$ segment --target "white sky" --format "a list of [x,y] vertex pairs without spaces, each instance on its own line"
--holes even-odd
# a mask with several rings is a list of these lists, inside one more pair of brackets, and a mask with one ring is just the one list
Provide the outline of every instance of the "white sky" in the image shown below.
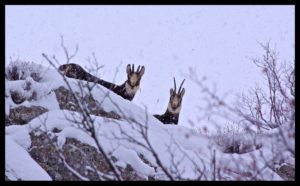
[[[263,42],[271,41],[272,46],[276,46],[280,59],[290,61],[294,59],[295,32],[295,6],[182,6],[171,6],[6,6],[6,21],[5,25],[6,39],[6,66],[10,57],[37,62],[47,65],[46,61],[42,58],[41,53],[54,54],[63,62],[64,58],[60,45],[60,34],[64,35],[65,43],[72,51],[77,43],[79,46],[79,52],[73,62],[89,67],[86,58],[95,52],[98,62],[105,65],[98,74],[107,81],[113,81],[115,69],[121,63],[115,82],[120,85],[126,78],[125,68],[128,63],[139,65],[145,65],[146,69],[141,85],[141,90],[132,101],[141,106],[146,105],[151,113],[163,113],[166,109],[169,96],[169,90],[173,85],[173,76],[175,76],[179,84],[184,77],[183,73],[188,71],[189,67],[196,68],[200,77],[205,75],[212,82],[216,83],[221,93],[228,91],[234,93],[248,90],[256,82],[260,83],[259,72],[247,57],[257,57],[263,53],[257,42]],[[186,90],[180,118],[180,125],[187,125],[188,118],[193,118],[197,111],[196,106],[201,104],[201,94],[193,83],[187,80],[184,86]]]

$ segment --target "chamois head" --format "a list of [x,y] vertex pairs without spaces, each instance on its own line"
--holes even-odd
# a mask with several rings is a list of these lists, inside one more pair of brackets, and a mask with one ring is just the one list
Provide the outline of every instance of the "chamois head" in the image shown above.
[[78,65],[71,63],[69,64],[65,64],[60,66],[58,69],[62,74],[68,76],[66,77],[77,78],[76,70],[75,70]]
[[127,67],[127,78],[128,78],[126,82],[127,89],[128,88],[129,88],[136,91],[139,87],[140,83],[140,81],[145,71],[145,67],[143,65],[141,69],[139,64],[136,72],[134,69],[134,64],[132,65],[132,69],[130,64],[128,64]]
[[182,82],[179,88],[178,92],[176,92],[176,86],[175,77],[174,80],[174,90],[172,87],[170,90],[170,98],[168,106],[168,111],[174,114],[179,114],[179,113],[181,109],[181,105],[183,96],[185,92],[185,88],[181,89],[183,84],[185,80],[185,78]]

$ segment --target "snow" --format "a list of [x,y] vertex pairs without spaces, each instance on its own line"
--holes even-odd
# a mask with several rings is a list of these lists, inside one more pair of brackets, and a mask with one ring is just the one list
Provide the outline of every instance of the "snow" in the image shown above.
[[12,125],[11,127],[7,128],[6,127],[5,134],[10,136],[10,138],[14,140],[16,142],[22,147],[25,149],[28,149],[30,147],[31,143],[30,137],[27,129],[23,126],[18,126]]
[[[95,123],[95,128],[97,137],[106,153],[116,157],[118,161],[116,164],[125,168],[129,163],[139,175],[146,178],[150,175],[156,174],[154,168],[143,162],[139,156],[141,153],[153,166],[158,166],[154,156],[145,148],[137,143],[148,146],[147,142],[140,132],[142,126],[147,127],[147,132],[149,143],[159,158],[165,168],[170,171],[174,170],[174,164],[178,163],[178,168],[182,171],[181,176],[186,179],[196,179],[199,175],[195,170],[195,166],[200,167],[206,166],[208,172],[211,172],[211,156],[213,151],[217,152],[218,161],[220,165],[224,165],[224,168],[229,168],[237,172],[241,172],[239,165],[246,167],[251,165],[253,157],[260,160],[260,149],[255,153],[243,154],[239,155],[233,154],[228,155],[221,152],[207,136],[201,134],[190,128],[178,125],[164,125],[155,118],[144,108],[139,107],[134,103],[124,99],[111,92],[104,100],[101,106],[109,111],[113,110],[122,116],[122,120],[109,119],[96,116],[91,116]],[[67,138],[74,138],[86,144],[97,147],[95,141],[74,122],[71,120],[81,120],[81,115],[76,112],[57,109],[49,104],[49,111],[35,118],[25,125],[19,126],[12,125],[6,127],[6,135],[11,139],[25,151],[30,147],[31,141],[28,132],[39,129],[50,133],[55,127],[61,131],[54,134],[58,136],[58,144],[61,149]],[[107,89],[97,85],[91,92],[95,99],[100,100],[106,95]],[[47,84],[49,89],[54,89],[60,86],[66,87],[60,78],[53,76],[53,80],[40,83]],[[264,176],[258,178],[265,179],[281,179],[272,171],[266,168]],[[52,102],[56,102],[53,95],[49,97],[49,93],[31,104],[44,103],[43,99],[53,98]],[[79,91],[77,80],[69,79],[72,90]],[[14,146],[7,143],[6,147],[9,153]],[[259,168],[264,167],[263,163],[257,163]],[[36,177],[27,176],[26,179],[35,179]],[[21,176],[17,172],[15,176],[25,179]],[[208,180],[212,179],[211,175],[206,175]],[[136,141],[129,140],[126,134]],[[235,161],[242,162],[236,166]],[[6,104],[10,104],[11,101],[7,100]],[[274,143],[271,140],[265,143]],[[48,72],[53,74],[53,69]],[[7,87],[12,87],[9,82]],[[55,93],[50,90],[50,95]],[[262,153],[268,152],[263,149]],[[235,179],[233,176],[228,179]],[[25,101],[24,105],[29,105]],[[8,165],[7,171],[10,170]]]
[[[41,106],[50,110],[22,126],[14,125],[5,127],[6,143],[6,175],[13,180],[52,180],[49,176],[29,155],[27,151],[31,144],[29,132],[36,129],[49,132],[56,128],[62,131],[57,133],[59,147],[63,146],[67,138],[75,138],[83,143],[98,147],[92,138],[69,119],[80,118],[78,113],[60,109],[53,90],[61,86],[68,88],[60,75],[42,58],[41,53],[45,53],[52,57],[53,53],[64,64],[64,54],[60,46],[59,34],[63,34],[66,46],[73,50],[75,45],[79,43],[79,52],[72,61],[81,65],[87,69],[92,66],[86,60],[94,51],[100,64],[105,66],[99,70],[97,76],[120,85],[126,80],[126,64],[144,65],[146,69],[141,82],[141,87],[132,102],[128,101],[100,86],[96,86],[91,93],[107,112],[113,111],[122,116],[121,121],[94,116],[97,136],[104,150],[118,159],[116,164],[125,168],[128,163],[145,179],[149,175],[163,173],[160,169],[156,172],[153,168],[142,161],[138,155],[142,154],[152,165],[157,166],[156,160],[148,150],[127,139],[125,133],[141,144],[148,145],[139,131],[141,126],[148,128],[149,143],[158,155],[164,167],[170,171],[174,170],[174,162],[178,163],[178,167],[182,172],[181,177],[188,179],[196,179],[199,175],[195,170],[195,166],[206,168],[207,173],[203,179],[212,180],[212,153],[215,152],[216,162],[220,167],[239,173],[254,173],[253,164],[263,171],[256,177],[263,180],[283,180],[270,168],[265,166],[262,156],[269,160],[275,156],[271,150],[276,139],[271,134],[277,135],[278,131],[274,130],[259,139],[264,148],[243,154],[225,154],[206,136],[215,134],[228,126],[226,121],[219,122],[217,127],[208,120],[200,121],[197,114],[199,112],[198,106],[203,104],[200,88],[190,80],[186,80],[184,86],[186,90],[178,125],[164,125],[151,115],[164,113],[169,99],[169,89],[173,87],[173,76],[179,85],[191,68],[201,77],[206,76],[208,85],[217,84],[219,94],[229,93],[229,102],[239,92],[247,90],[261,80],[260,73],[248,59],[261,53],[257,41],[262,42],[270,40],[275,43],[281,59],[294,60],[294,6],[134,6],[6,6],[6,56],[32,61],[31,68],[24,66],[23,71],[40,70],[43,78],[39,83],[28,77],[23,80],[5,82],[5,92],[8,96],[10,91],[18,90],[27,98],[33,91],[37,91],[37,100],[23,102],[23,106]],[[5,113],[9,115],[9,109],[19,106],[12,102],[11,97],[5,97]],[[73,91],[79,91],[78,82],[84,82],[67,78]],[[294,164],[294,159],[282,148],[282,156],[290,163]],[[233,176],[232,172],[228,172],[227,180],[238,180],[240,175]],[[24,91],[24,86],[30,82],[32,86],[30,92]],[[249,144],[253,137],[244,135],[245,143]],[[6,57],[5,67],[9,66],[9,61]],[[190,121],[194,121],[195,125],[191,126]],[[205,128],[205,132],[198,132]],[[251,180],[251,176],[244,178]]]
[[137,156],[137,152],[133,150],[125,148],[125,147],[122,146],[116,150],[115,154],[117,155],[117,159],[121,159],[124,162],[117,164],[123,167],[125,167],[124,165],[128,164],[132,166],[134,170],[138,170],[137,171],[140,175],[144,175],[144,178],[148,179],[146,175],[150,175],[155,173],[155,172],[154,168],[150,167],[141,161],[141,159]]
[[11,180],[28,180],[26,181],[32,180],[30,181],[37,180],[49,181],[53,180],[51,178],[43,168],[38,165],[30,156],[27,151],[23,148],[9,136],[7,134],[5,137],[5,165],[6,173],[5,175]]
[[[244,176],[242,179],[245,180],[250,180],[255,176],[256,176],[256,180],[281,180],[283,179],[279,176],[273,171],[267,167],[265,162],[260,160],[261,159],[256,159],[256,157],[261,157],[261,153],[268,161],[273,156],[268,156],[267,157],[266,152],[265,150],[263,151],[255,151],[245,154],[241,155],[235,154],[226,154],[216,153],[217,164],[221,166],[220,167],[224,168],[229,169],[238,173],[248,173],[246,172],[252,173],[251,176],[245,178]],[[254,169],[261,170],[260,174],[255,175],[250,171]],[[241,179],[241,174],[237,174],[235,178],[236,180]]]

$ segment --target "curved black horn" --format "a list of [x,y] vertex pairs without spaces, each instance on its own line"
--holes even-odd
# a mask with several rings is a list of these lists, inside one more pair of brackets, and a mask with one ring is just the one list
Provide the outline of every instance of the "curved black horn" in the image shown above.
[[140,68],[140,64],[137,69],[137,73],[139,73]]
[[175,77],[173,77],[174,83],[174,93],[176,93],[176,86]]
[[185,80],[186,79],[184,79],[181,84],[178,91],[178,95],[180,93],[182,86]]
[[134,64],[132,64],[132,74],[134,71]]

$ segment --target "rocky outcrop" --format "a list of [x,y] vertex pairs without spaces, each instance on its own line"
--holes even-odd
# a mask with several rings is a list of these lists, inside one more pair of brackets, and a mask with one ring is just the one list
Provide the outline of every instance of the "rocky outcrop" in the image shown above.
[[[59,151],[63,154],[64,158],[68,165],[82,176],[87,178],[92,181],[101,180],[105,179],[99,177],[98,174],[102,175],[106,174],[112,174],[112,172],[105,160],[102,154],[98,152],[96,148],[86,144],[82,143],[75,139],[71,138],[67,138],[65,143],[61,149],[59,149],[54,145],[57,141],[57,137],[55,135],[51,135],[44,133],[38,135],[33,132],[30,133],[32,143],[29,152],[31,156],[49,175],[53,180],[60,181],[67,180],[71,181],[75,181],[82,180],[78,176],[68,169],[59,155]],[[130,165],[125,168],[117,167],[121,173],[121,177],[125,180],[144,180],[137,175]],[[117,161],[116,157],[112,157],[112,161]]]
[[288,181],[294,181],[295,179],[295,168],[293,166],[289,165],[282,165],[281,167],[276,170],[277,174],[285,180]]
[[6,175],[5,176],[5,181],[11,181]]
[[11,98],[15,104],[19,104],[23,103],[26,99],[26,97],[22,96],[22,94],[17,91],[10,91]]
[[15,104],[21,104],[26,101],[26,100],[30,102],[31,101],[38,100],[38,93],[34,90],[32,90],[32,86],[33,84],[37,84],[33,79],[29,78],[25,80],[23,84],[22,89],[16,90],[10,90],[10,96],[12,100]]
[[11,123],[10,119],[6,113],[5,115],[5,126],[11,125]]
[[45,108],[40,106],[33,106],[29,107],[23,106],[18,106],[18,107],[10,109],[10,112],[8,117],[6,117],[6,121],[5,124],[6,126],[14,124],[20,124],[20,125],[28,123],[30,121],[36,117],[48,111],[49,110]]
[[[33,106],[29,107],[23,106],[20,106],[10,109],[10,112],[8,116],[6,114],[5,121],[5,125],[8,126],[13,124],[17,124],[21,125],[27,123],[36,117],[48,111],[49,110],[45,108],[40,106]],[[62,109],[74,111],[81,112],[80,108],[77,103],[73,93],[67,89],[63,87],[59,87],[59,88],[53,91],[55,92],[60,109]],[[76,93],[78,98],[79,98],[81,103],[86,103],[89,110],[89,113],[98,116],[116,119],[120,119],[121,117],[117,113],[110,111],[112,112],[107,112],[101,107],[99,103],[90,96],[80,97],[81,96],[77,93]]]
[[[74,111],[81,112],[81,110],[77,102],[73,93],[69,90],[61,86],[58,89],[54,90],[60,109],[62,109]],[[87,108],[89,109],[89,113],[98,116],[116,119],[120,119],[122,117],[116,113],[112,111],[110,112],[106,112],[95,99],[91,96],[87,96],[83,97],[79,95],[79,93],[75,92],[77,98],[78,98],[81,103],[87,104]]]

